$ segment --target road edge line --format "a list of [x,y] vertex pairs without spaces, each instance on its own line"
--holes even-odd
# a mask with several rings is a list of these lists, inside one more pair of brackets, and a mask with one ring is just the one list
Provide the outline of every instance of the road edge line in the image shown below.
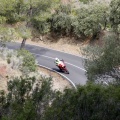
[[[65,62],[65,63],[75,67],[86,72],[86,70],[82,68],[77,66],[77,65],[72,64],[68,62]],[[54,61],[55,58],[43,55],[38,54],[31,52],[32,54],[44,57],[51,59],[53,59]]]
[[40,67],[42,67],[49,70],[54,72],[58,74],[64,78],[68,80],[66,81],[69,81],[74,88],[77,89],[76,86],[69,78],[62,74],[48,67],[42,65],[36,64]]

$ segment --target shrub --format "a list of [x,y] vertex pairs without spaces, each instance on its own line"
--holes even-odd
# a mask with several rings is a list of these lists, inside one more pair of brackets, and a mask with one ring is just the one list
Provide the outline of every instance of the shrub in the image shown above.
[[[36,71],[36,61],[35,61],[35,57],[30,52],[24,49],[18,51],[18,56],[22,56],[23,57],[22,69],[20,69],[25,72],[26,71],[26,72],[29,72],[30,71],[30,72]],[[24,70],[25,70],[25,71]]]
[[56,11],[53,15],[51,19],[51,31],[57,33],[61,34],[62,35],[71,35],[73,31],[72,23],[74,16],[72,14],[71,10],[71,6],[70,5],[66,6],[62,6],[62,4]]
[[31,19],[33,20],[31,20],[33,25],[39,32],[39,33],[43,35],[44,34],[48,33],[50,30],[50,24],[49,20],[50,16],[50,13],[43,13],[45,12],[41,13],[41,14],[36,16]]
[[74,33],[79,37],[80,36],[86,37],[90,36],[94,39],[95,39],[101,30],[103,26],[105,29],[107,16],[108,12],[107,14],[108,8],[108,6],[106,5],[95,3],[96,4],[91,4],[86,6],[82,6],[78,11],[77,9],[77,14],[75,22],[73,22],[74,29]]
[[43,113],[48,106],[51,100],[52,100],[55,93],[51,90],[51,78],[46,78],[46,79],[41,77],[38,81],[37,81],[35,77],[29,78],[30,77],[25,78],[21,77],[22,78],[15,78],[12,80],[8,82],[7,87],[8,87],[7,90],[8,90],[6,94],[5,91],[0,91],[0,111],[1,109],[0,115],[0,119],[3,120],[14,120],[12,119],[19,120],[28,120],[26,119],[33,120],[37,120],[42,118]]
[[110,7],[110,19],[109,17],[111,25],[111,26],[115,33],[117,34],[119,40],[120,36],[120,1],[118,0],[111,0]]
[[24,20],[25,16],[25,14],[23,14],[23,10],[24,11],[23,9],[25,9],[25,6],[23,0],[22,1],[18,0],[20,1],[10,0],[5,0],[7,1],[1,0],[0,9],[0,15],[4,17],[5,17],[6,22],[9,23],[16,23],[16,22]]
[[59,94],[53,102],[51,106],[45,111],[44,118],[43,120],[65,120],[111,120],[113,119],[118,120],[120,117],[119,111],[120,103],[120,87],[111,86],[107,87],[99,86],[101,85],[94,85],[90,84],[92,85],[80,86],[79,86],[77,90],[69,89],[65,90],[63,94]]
[[[100,76],[104,74],[111,75],[116,78],[116,77],[111,74],[111,72],[112,72],[114,68],[118,68],[120,64],[120,41],[118,41],[116,36],[113,35],[113,36],[106,37],[105,42],[103,46],[98,46],[94,47],[90,46],[86,49],[85,50],[84,52],[86,56],[89,59],[86,59],[85,67],[86,67],[88,79],[91,80],[95,80],[97,76]],[[120,79],[119,76],[118,78]]]

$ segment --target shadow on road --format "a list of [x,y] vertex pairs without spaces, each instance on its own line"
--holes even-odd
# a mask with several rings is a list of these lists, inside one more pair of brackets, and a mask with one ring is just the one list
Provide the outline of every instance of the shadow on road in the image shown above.
[[25,48],[28,50],[37,54],[43,55],[50,50],[43,48],[41,48],[37,46],[26,45]]
[[54,71],[62,73],[64,72],[62,71],[57,68],[52,68],[52,70],[56,70]]

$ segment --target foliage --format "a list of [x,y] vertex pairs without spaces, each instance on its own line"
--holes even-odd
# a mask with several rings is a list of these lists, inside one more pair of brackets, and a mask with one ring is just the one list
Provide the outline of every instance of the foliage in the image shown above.
[[94,3],[96,4],[91,4],[84,7],[85,6],[81,7],[78,11],[77,9],[77,15],[76,19],[73,24],[74,26],[74,30],[75,34],[79,37],[80,36],[91,36],[96,37],[101,30],[102,28],[105,24],[107,17],[106,19],[107,15],[106,16],[108,7],[106,5],[102,4],[98,4]]
[[106,74],[110,73],[108,74],[112,75],[111,72],[114,68],[119,67],[120,63],[120,41],[117,41],[117,37],[114,35],[110,35],[112,36],[107,37],[103,46],[98,46],[94,47],[90,46],[86,49],[84,51],[84,55],[89,59],[86,59],[85,67],[86,67],[88,78],[90,80],[95,80],[98,75]]
[[6,42],[13,41],[17,38],[17,36],[14,28],[8,28],[2,25],[0,25],[0,43],[1,41],[2,45],[5,45]]
[[36,66],[37,68],[36,64],[35,57],[32,55],[33,54],[28,51],[24,49],[18,51],[18,56],[22,56],[23,57],[23,61],[21,70],[25,72],[31,72],[36,71]]
[[48,119],[55,120],[94,120],[110,120],[114,119],[118,120],[120,117],[119,113],[120,101],[120,88],[118,87],[111,86],[107,87],[100,86],[98,85],[94,85],[90,84],[90,85],[83,86],[79,86],[77,90],[69,89],[65,90],[63,94],[59,94],[57,98],[53,101],[52,105],[45,111],[44,118],[43,120],[50,120]]
[[[32,14],[31,21],[34,27],[42,34],[48,33],[50,30],[50,24],[49,19],[50,19],[52,14],[52,10],[56,7],[56,3],[60,2],[57,0],[52,1],[54,0],[41,0],[34,6],[32,6]],[[55,7],[53,6],[54,4],[55,6]]]
[[85,119],[94,120],[92,119],[99,120],[108,120],[112,119],[119,120],[120,116],[119,112],[120,102],[120,87],[111,85],[105,87],[100,85],[90,84],[83,86],[79,86],[78,85],[77,90],[73,89],[65,89],[63,93],[51,91],[51,78],[41,78],[37,81],[35,77],[30,78],[26,78],[20,77],[22,78],[15,78],[11,81],[8,82],[8,92],[2,91],[0,93],[0,108],[1,112],[0,117],[1,120],[28,120],[26,119],[33,120],[50,120],[48,119],[55,120],[63,120],[61,119],[68,120],[87,120]]
[[79,1],[84,3],[85,4],[89,3],[90,2],[94,0],[79,0]]
[[47,20],[50,19],[51,15],[50,17],[50,13],[43,13],[43,12],[39,15],[35,16],[32,20],[33,26],[40,32],[38,33],[44,34],[48,33],[50,30],[50,22]]
[[70,35],[73,31],[72,22],[74,18],[74,16],[72,14],[72,10],[70,5],[65,6],[61,5],[60,5],[58,9],[56,11],[52,16],[51,21],[51,31],[57,33],[61,34],[62,35]]
[[120,33],[120,0],[112,0],[110,6],[110,19],[111,25],[113,29],[116,33]]
[[16,28],[16,32],[19,34],[17,35],[24,39],[32,38],[31,37],[31,30],[25,26],[25,24],[21,25],[20,25]]
[[35,79],[37,78],[24,78],[20,77],[22,78],[15,78],[12,80],[8,82],[8,93],[7,91],[6,95],[4,91],[1,91],[0,98],[0,106],[1,114],[0,119],[3,120],[14,120],[12,119],[19,120],[37,120],[41,119],[43,113],[46,108],[49,104],[49,103],[54,97],[54,93],[51,89],[51,78],[42,78],[42,77],[38,80]]
[[6,21],[9,23],[14,23],[19,21],[24,20],[24,14],[23,16],[22,12],[25,8],[24,4],[22,3],[24,3],[23,0],[17,0],[19,1],[13,0],[1,0],[0,9],[0,15],[4,17],[5,17]]
[[[66,5],[68,6],[60,5],[60,0],[16,0],[1,0],[0,7],[0,23],[2,23],[6,22],[12,24],[10,23],[15,23],[19,22],[24,21],[26,29],[34,27],[34,28],[38,30],[40,34],[44,35],[50,32],[58,33],[62,35],[66,35],[68,36],[73,35],[79,37],[83,36],[84,37],[92,36],[94,40],[97,36],[103,27],[105,30],[108,20],[108,15],[109,15],[108,11],[108,7],[106,4],[102,3],[98,4],[98,2],[89,2],[91,3],[84,5],[83,3],[79,10],[75,11],[77,9],[72,8],[72,5]],[[22,30],[28,32],[23,32],[26,34],[21,34],[24,40],[24,45],[26,40],[30,35],[31,34],[29,30]],[[79,0],[85,3],[87,3],[92,0]],[[112,9],[111,11],[111,17],[112,15]],[[118,13],[119,15],[119,11],[118,9]]]
[[2,24],[6,22],[6,18],[4,16],[0,16],[0,24]]

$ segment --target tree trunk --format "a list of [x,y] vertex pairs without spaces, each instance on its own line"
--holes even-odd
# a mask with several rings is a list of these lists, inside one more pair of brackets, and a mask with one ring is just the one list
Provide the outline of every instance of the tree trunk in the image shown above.
[[103,30],[106,30],[107,22],[108,21],[105,21]]
[[25,37],[22,41],[20,49],[23,49],[25,46],[26,39]]

